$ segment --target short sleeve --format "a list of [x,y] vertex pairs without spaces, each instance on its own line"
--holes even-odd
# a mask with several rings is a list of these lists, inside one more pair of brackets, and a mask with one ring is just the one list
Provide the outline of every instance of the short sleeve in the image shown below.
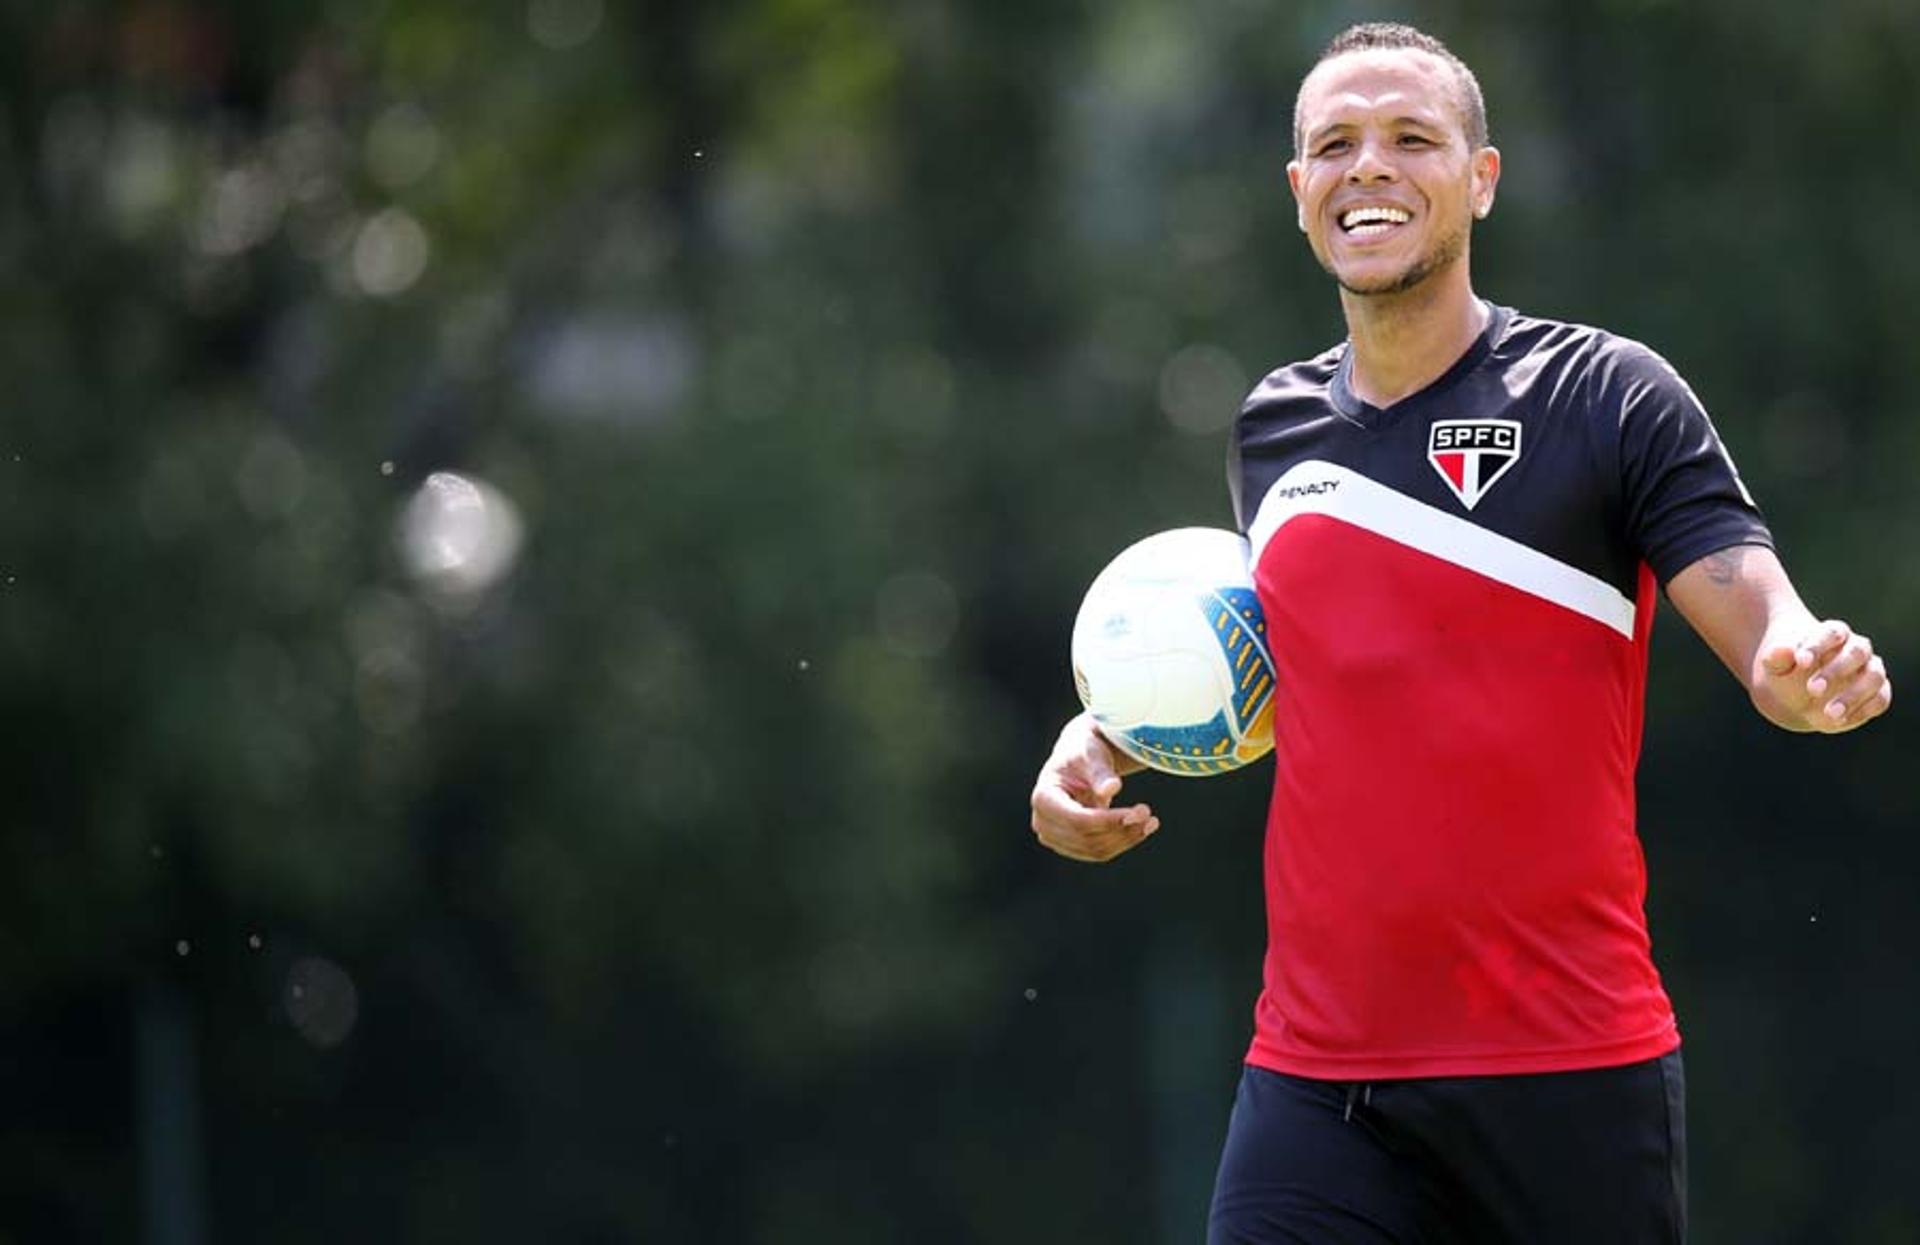
[[1602,371],[1608,393],[1601,408],[1619,411],[1621,493],[1629,541],[1663,584],[1700,558],[1736,545],[1773,546],[1771,533],[1704,409],[1689,386],[1663,358],[1639,344],[1615,338],[1605,352],[1612,356]]

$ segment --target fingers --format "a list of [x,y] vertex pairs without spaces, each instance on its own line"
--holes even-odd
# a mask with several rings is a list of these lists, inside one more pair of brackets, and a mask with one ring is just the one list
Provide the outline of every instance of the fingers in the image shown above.
[[1789,642],[1778,642],[1763,650],[1760,659],[1762,667],[1768,675],[1776,678],[1814,670],[1821,665],[1831,661],[1853,637],[1850,627],[1842,620],[1828,620],[1817,625],[1811,634],[1801,636]]
[[1884,711],[1891,700],[1891,689],[1883,659],[1874,653],[1870,638],[1849,632],[1846,639],[1809,677],[1806,686],[1813,711],[1819,715],[1821,730],[1848,729]]
[[1874,654],[1851,677],[1834,680],[1829,697],[1820,712],[1825,719],[1822,729],[1833,731],[1849,730],[1885,712],[1891,705],[1893,688],[1882,658]]
[[1796,668],[1803,669],[1815,667],[1831,660],[1854,636],[1847,622],[1839,620],[1828,620],[1822,623],[1811,638],[1804,638],[1798,646],[1799,651],[1796,655]]
[[1148,827],[1131,833],[1128,837],[1095,840],[1063,839],[1042,835],[1037,836],[1041,844],[1057,854],[1069,859],[1086,863],[1104,863],[1137,846],[1158,827],[1157,819],[1149,822]]
[[1145,803],[1119,809],[1085,806],[1062,790],[1042,783],[1033,793],[1031,826],[1038,840],[1052,851],[1072,859],[1091,862],[1106,861],[1135,846],[1158,829],[1159,822]]
[[1861,635],[1852,635],[1847,642],[1831,654],[1809,678],[1807,684],[1808,693],[1814,697],[1825,696],[1831,688],[1837,688],[1865,668],[1874,655],[1870,639]]
[[1851,729],[1884,713],[1892,706],[1893,686],[1891,679],[1886,677],[1883,661],[1876,655],[1869,664],[1869,674],[1878,674],[1878,685],[1870,692],[1865,693],[1856,701],[1849,699],[1849,707],[1842,719],[1842,729]]

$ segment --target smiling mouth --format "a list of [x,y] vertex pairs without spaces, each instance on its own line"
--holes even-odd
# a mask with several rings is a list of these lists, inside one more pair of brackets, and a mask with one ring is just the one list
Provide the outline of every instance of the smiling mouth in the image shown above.
[[1343,212],[1338,219],[1341,230],[1350,237],[1361,239],[1376,237],[1386,234],[1411,220],[1410,213],[1401,209],[1389,207],[1360,207]]

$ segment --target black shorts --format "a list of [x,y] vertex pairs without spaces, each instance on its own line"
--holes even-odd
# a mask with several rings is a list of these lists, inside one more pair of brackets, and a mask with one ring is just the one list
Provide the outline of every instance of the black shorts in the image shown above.
[[1685,1236],[1684,1076],[1677,1051],[1659,1059],[1615,1068],[1548,1074],[1409,1079],[1359,1083],[1316,1081],[1247,1066],[1236,1095],[1210,1212],[1208,1245],[1498,1245],[1584,1245],[1677,1245]]

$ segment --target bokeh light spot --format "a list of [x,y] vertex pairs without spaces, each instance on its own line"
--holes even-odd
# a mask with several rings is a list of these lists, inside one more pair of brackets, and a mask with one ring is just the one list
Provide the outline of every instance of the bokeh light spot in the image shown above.
[[533,398],[544,411],[575,418],[635,422],[660,418],[675,409],[686,396],[699,361],[699,347],[679,319],[594,313],[577,317],[560,325],[548,335],[536,357],[529,385]]
[[285,205],[285,195],[277,177],[265,165],[230,170],[214,180],[203,198],[195,231],[195,247],[203,254],[213,256],[236,256],[266,241],[278,227]]
[[430,253],[430,242],[426,231],[412,215],[399,208],[388,208],[369,218],[357,232],[351,254],[351,268],[353,279],[360,289],[374,297],[394,297],[411,288],[426,271]]
[[389,190],[398,190],[418,182],[433,168],[442,150],[442,140],[438,129],[423,110],[413,104],[399,104],[383,112],[368,131],[365,156],[368,172],[377,183]]
[[1213,434],[1230,425],[1247,393],[1246,377],[1235,357],[1219,346],[1202,343],[1186,346],[1169,358],[1160,372],[1159,393],[1162,410],[1176,429],[1193,434]]
[[284,1012],[296,1031],[311,1044],[324,1050],[335,1047],[345,1040],[357,1022],[359,1008],[357,988],[349,974],[337,964],[320,957],[307,957],[298,960],[290,967],[283,996]]
[[398,543],[407,568],[420,583],[452,596],[469,596],[484,591],[508,572],[518,558],[524,529],[516,507],[498,490],[486,482],[451,472],[435,472],[422,484],[404,510],[399,520]]

